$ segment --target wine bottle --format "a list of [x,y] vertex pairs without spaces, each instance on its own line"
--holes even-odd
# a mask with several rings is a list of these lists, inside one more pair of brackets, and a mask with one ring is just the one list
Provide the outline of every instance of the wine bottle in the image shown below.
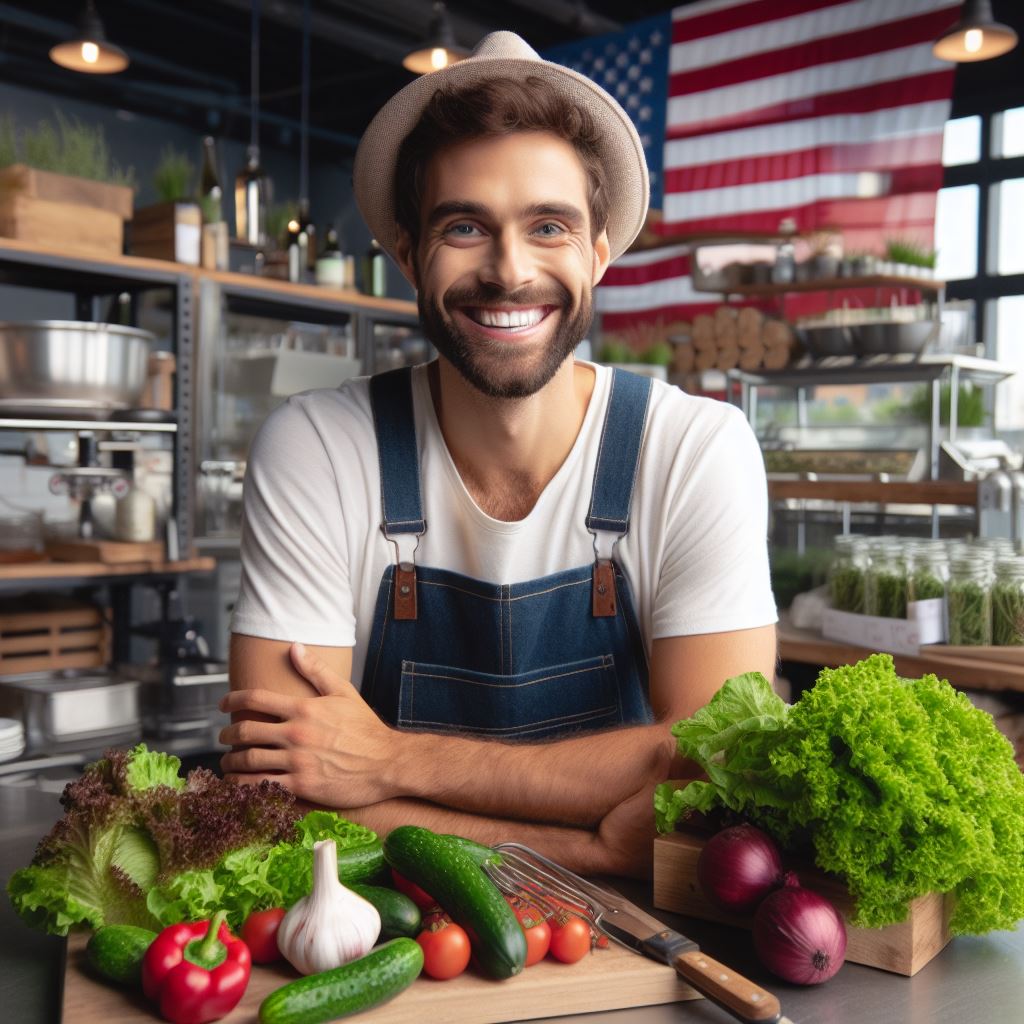
[[223,218],[222,200],[223,194],[217,167],[217,158],[214,137],[207,136],[203,140],[203,160],[200,181],[200,192],[199,199],[204,224],[219,223]]

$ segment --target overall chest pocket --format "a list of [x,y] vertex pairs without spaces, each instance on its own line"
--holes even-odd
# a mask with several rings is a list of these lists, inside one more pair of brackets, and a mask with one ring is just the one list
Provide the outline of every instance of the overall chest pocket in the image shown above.
[[442,665],[403,661],[402,666],[397,724],[403,728],[433,731],[450,731],[502,739],[543,739],[577,731],[611,727],[620,724],[622,720],[614,657],[609,654],[512,675],[493,674]]

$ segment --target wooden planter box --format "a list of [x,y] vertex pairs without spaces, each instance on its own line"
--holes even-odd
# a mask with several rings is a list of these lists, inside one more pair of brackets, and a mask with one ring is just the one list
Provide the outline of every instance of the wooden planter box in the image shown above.
[[16,674],[67,669],[96,668],[105,666],[109,655],[110,631],[101,609],[59,597],[33,599],[13,599],[0,603],[0,677]]
[[115,185],[34,169],[21,163],[0,169],[0,234],[47,248],[86,250],[98,255],[120,255],[123,251],[124,221],[132,218],[133,191],[130,187]]
[[[793,865],[802,885],[827,898],[843,916],[847,927],[846,960],[909,976],[914,975],[943,949],[950,939],[948,924],[952,908],[952,897],[928,893],[912,903],[907,917],[903,922],[876,929],[856,928],[847,923],[853,907],[848,892],[839,880],[814,869]],[[685,915],[751,929],[753,916],[732,915],[720,910],[703,894],[697,880],[697,861],[706,837],[684,831],[657,838],[654,843],[654,906]]]
[[170,201],[156,204],[136,210],[131,228],[130,247],[132,254],[152,258],[168,260],[195,266],[200,264],[202,225],[201,212],[198,204],[188,201]]

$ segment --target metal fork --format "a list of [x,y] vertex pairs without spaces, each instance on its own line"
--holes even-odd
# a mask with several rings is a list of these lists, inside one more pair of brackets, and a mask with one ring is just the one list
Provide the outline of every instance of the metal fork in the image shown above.
[[534,850],[519,843],[505,842],[493,847],[500,855],[500,861],[485,862],[483,869],[502,892],[524,899],[537,907],[547,919],[563,909],[584,917],[593,928],[634,952],[674,967],[678,974],[704,995],[744,1024],[793,1024],[781,1012],[778,1000],[769,992],[701,952],[695,942],[663,925],[620,894],[578,875]]

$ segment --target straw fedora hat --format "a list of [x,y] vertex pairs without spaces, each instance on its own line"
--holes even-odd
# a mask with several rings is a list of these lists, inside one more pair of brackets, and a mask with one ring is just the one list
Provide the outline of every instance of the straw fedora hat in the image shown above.
[[649,198],[649,180],[642,144],[630,118],[614,98],[587,77],[558,64],[544,60],[520,36],[505,30],[486,35],[468,58],[416,79],[391,98],[373,119],[363,135],[355,157],[353,181],[356,202],[375,239],[394,257],[397,234],[394,189],[395,166],[400,146],[437,90],[447,86],[459,88],[500,76],[520,79],[533,75],[549,82],[572,103],[587,109],[595,121],[601,139],[600,148],[610,193],[608,233],[612,260],[624,253],[644,225]]

